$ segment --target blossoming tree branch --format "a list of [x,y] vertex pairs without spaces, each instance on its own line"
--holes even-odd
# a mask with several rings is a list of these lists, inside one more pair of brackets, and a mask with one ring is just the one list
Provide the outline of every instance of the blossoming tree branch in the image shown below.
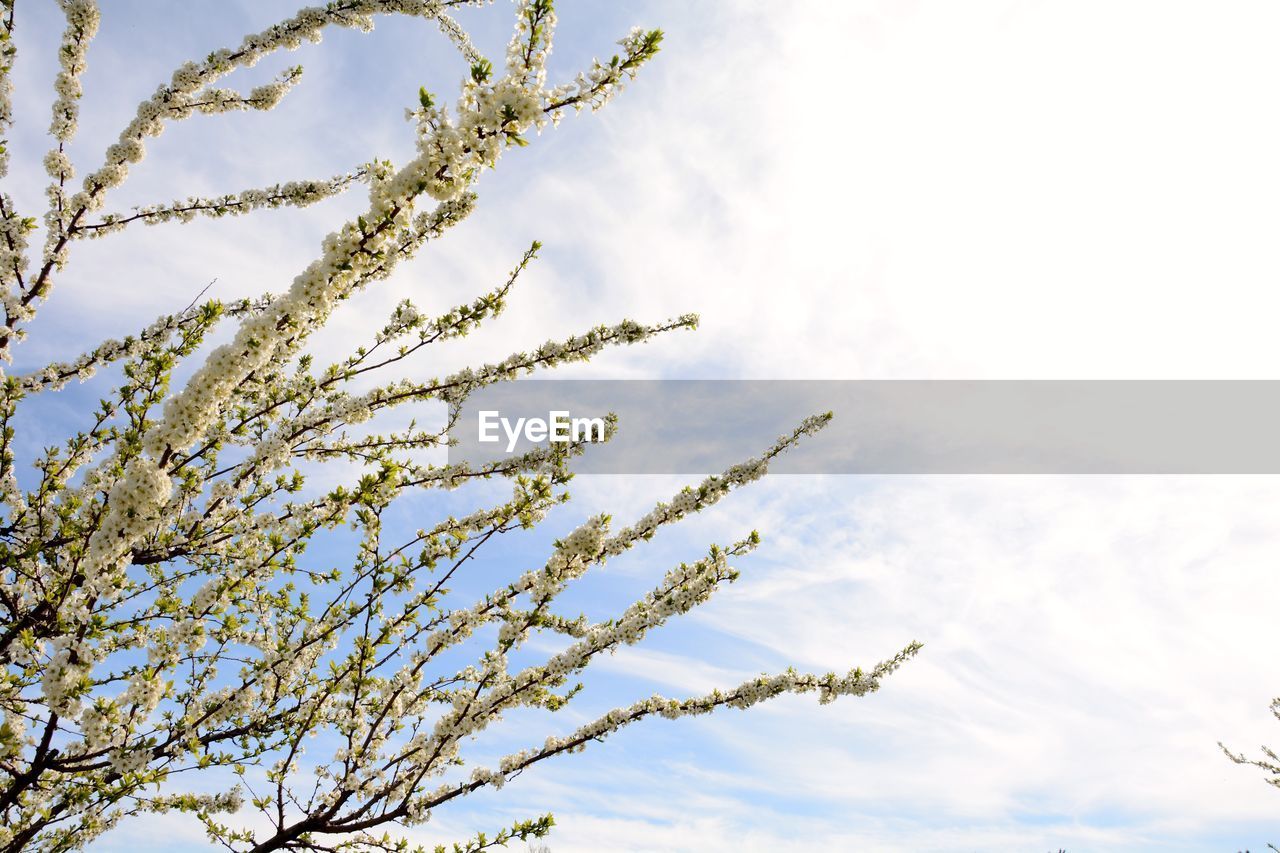
[[[497,289],[432,317],[403,302],[372,340],[324,365],[303,347],[345,299],[381,280],[472,212],[477,177],[568,113],[601,109],[659,51],[661,32],[633,29],[615,55],[557,86],[546,79],[555,18],[550,0],[520,0],[503,66],[483,58],[449,12],[482,0],[339,0],[307,9],[173,72],[81,179],[68,155],[99,10],[94,0],[58,0],[65,17],[46,158],[48,207],[40,216],[0,192],[0,354],[7,365],[0,402],[0,851],[72,851],[142,813],[181,812],[202,823],[211,841],[233,851],[415,849],[398,831],[429,820],[432,811],[562,753],[577,751],[646,716],[671,718],[750,706],[785,693],[816,693],[821,701],[869,693],[918,648],[914,643],[878,666],[841,673],[767,675],[700,696],[643,698],[486,765],[476,765],[463,748],[513,708],[563,709],[591,661],[692,609],[738,576],[730,564],[759,542],[753,531],[668,570],[647,595],[603,622],[561,612],[557,597],[584,574],[765,474],[771,460],[827,421],[811,417],[756,458],[691,486],[624,526],[597,515],[478,600],[461,600],[448,589],[478,551],[505,531],[530,527],[566,498],[571,459],[583,446],[548,446],[492,465],[423,465],[414,453],[446,443],[446,429],[369,431],[380,414],[432,400],[453,412],[476,389],[695,325],[692,315],[650,324],[625,321],[427,381],[405,377],[405,361],[498,315],[536,243]],[[378,14],[433,20],[468,69],[452,108],[424,88],[410,113],[417,154],[402,165],[376,160],[348,174],[111,212],[112,195],[165,127],[200,114],[272,109],[300,80],[301,68],[248,92],[219,85],[236,72],[339,27],[369,30]],[[368,189],[367,209],[326,236],[314,261],[279,291],[232,302],[204,301],[42,369],[11,369],[34,319],[80,243],[132,228],[310,204],[358,186]],[[78,431],[31,459],[18,459],[18,416],[27,402],[93,376],[119,378]],[[388,506],[405,494],[498,478],[510,482],[510,499],[397,536],[382,524]],[[0,137],[11,130],[16,0],[0,0]],[[304,552],[309,542],[343,526],[358,530],[359,543],[340,570]],[[552,819],[544,815],[456,845],[470,852],[548,832]],[[511,662],[536,634],[560,634],[559,652],[526,667]],[[351,478],[340,488],[308,490],[304,476],[326,462]],[[228,342],[212,347],[210,332],[229,323]],[[189,362],[189,380],[174,382],[175,368]]]

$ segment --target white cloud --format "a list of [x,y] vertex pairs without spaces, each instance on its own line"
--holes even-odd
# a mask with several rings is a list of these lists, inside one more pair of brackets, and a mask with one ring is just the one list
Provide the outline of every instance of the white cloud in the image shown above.
[[[1214,743],[1220,738],[1242,748],[1276,738],[1264,704],[1280,679],[1274,648],[1274,604],[1280,589],[1273,567],[1280,539],[1269,521],[1279,488],[1270,478],[903,478],[857,493],[839,480],[771,480],[729,510],[738,523],[785,529],[786,517],[806,518],[796,538],[761,549],[766,568],[744,559],[744,579],[702,614],[720,631],[771,649],[776,659],[819,670],[872,663],[912,637],[926,642],[924,651],[875,696],[822,709],[802,700],[788,701],[748,721],[729,714],[701,734],[727,738],[728,748],[767,788],[809,792],[868,818],[907,811],[932,828],[953,824],[995,831],[1021,814],[1055,814],[1102,828],[1104,815],[1126,815],[1123,848],[1139,847],[1142,837],[1274,821],[1275,795],[1256,776],[1227,764]],[[1060,838],[1024,828],[1023,843]]]

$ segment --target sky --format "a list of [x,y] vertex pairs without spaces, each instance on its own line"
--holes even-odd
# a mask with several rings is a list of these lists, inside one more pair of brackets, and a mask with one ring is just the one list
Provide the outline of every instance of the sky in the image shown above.
[[[498,321],[413,369],[429,375],[625,317],[646,321],[699,311],[702,327],[559,371],[556,378],[944,379],[1263,379],[1277,375],[1280,200],[1279,9],[1270,2],[1031,0],[676,3],[562,0],[551,77],[569,76],[637,24],[665,29],[664,51],[605,112],[568,120],[482,178],[477,213],[389,280],[348,303],[311,347],[334,352],[380,323],[403,297],[440,310],[498,283],[534,238],[546,245]],[[553,852],[871,850],[1257,850],[1280,838],[1280,793],[1218,751],[1280,741],[1267,704],[1280,690],[1277,626],[1280,482],[1273,477],[787,477],[770,477],[607,568],[576,593],[579,606],[603,616],[640,594],[674,561],[699,557],[707,544],[759,528],[764,545],[739,563],[743,579],[696,612],[598,665],[598,677],[556,729],[651,693],[694,694],[789,665],[821,671],[875,663],[916,639],[926,648],[875,695],[819,707],[811,697],[787,698],[749,712],[633,727],[589,751],[530,771],[502,790],[439,812],[415,837],[447,842],[549,810],[557,815]],[[403,113],[422,85],[448,98],[465,68],[430,25],[383,19],[371,35],[343,32],[228,81],[247,88],[300,61],[305,80],[274,112],[196,118],[168,129],[114,200],[113,209],[342,172],[376,156],[402,160],[413,148]],[[361,198],[358,191],[304,210],[138,230],[80,245],[17,362],[38,365],[186,305],[204,286],[225,299],[283,289]],[[85,117],[71,155],[84,172],[171,68],[287,16],[296,6],[276,0],[110,0],[85,80]],[[53,3],[20,3],[13,188],[21,206],[37,206],[58,24]],[[514,540],[477,569],[476,587],[541,558],[548,540],[598,511],[630,519],[685,482],[669,477],[583,477],[544,531]],[[171,817],[135,821],[90,849],[98,851],[201,849],[200,829]],[[74,427],[88,393],[72,389],[29,425],[29,450]],[[509,4],[460,14],[482,51],[500,58],[511,24]],[[548,731],[516,718],[479,754],[541,741]],[[406,528],[442,509],[426,496],[403,507]]]

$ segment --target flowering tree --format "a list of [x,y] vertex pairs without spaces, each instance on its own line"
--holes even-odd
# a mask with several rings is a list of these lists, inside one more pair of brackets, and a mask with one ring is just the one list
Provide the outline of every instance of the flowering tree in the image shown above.
[[[1245,754],[1234,752],[1220,741],[1219,746],[1230,760],[1237,764],[1251,766],[1262,770],[1266,777],[1265,782],[1280,789],[1280,754],[1276,750],[1265,745],[1261,747],[1262,757],[1258,758],[1252,758]],[[1275,719],[1280,720],[1280,696],[1271,701],[1270,709]]]
[[[584,573],[765,473],[770,461],[828,418],[812,417],[757,458],[691,486],[619,530],[600,514],[554,545],[551,554],[478,601],[455,601],[446,588],[466,562],[498,534],[536,523],[566,496],[570,460],[582,446],[549,446],[490,465],[420,465],[413,452],[445,444],[447,430],[354,428],[403,405],[442,400],[452,422],[463,399],[481,387],[696,324],[692,315],[650,325],[626,321],[429,381],[378,378],[431,344],[459,337],[502,310],[510,287],[538,251],[536,242],[497,289],[432,318],[403,302],[372,341],[326,365],[302,350],[343,300],[378,281],[470,213],[477,176],[568,112],[600,109],[659,50],[660,31],[632,30],[615,56],[554,87],[545,78],[555,18],[550,0],[520,0],[504,66],[495,70],[447,12],[482,0],[339,0],[308,9],[178,70],[138,110],[98,167],[77,183],[66,149],[75,132],[82,73],[100,15],[94,0],[58,0],[66,19],[45,168],[49,181],[43,225],[0,194],[0,353],[8,364],[78,241],[138,226],[309,204],[364,183],[368,209],[324,238],[318,257],[281,292],[225,304],[212,300],[160,318],[129,338],[105,342],[71,360],[5,376],[0,401],[0,713],[0,850],[78,849],[133,815],[177,810],[202,822],[210,838],[230,850],[408,850],[389,830],[424,822],[435,808],[651,716],[675,717],[755,704],[783,693],[817,692],[821,701],[868,693],[918,648],[915,644],[871,670],[813,676],[788,670],[699,697],[649,697],[483,767],[464,760],[461,745],[516,707],[558,710],[573,698],[572,680],[600,653],[639,641],[648,631],[703,602],[737,575],[728,563],[757,545],[754,533],[667,572],[651,592],[603,623],[559,613],[556,597]],[[424,89],[409,116],[416,129],[416,156],[400,166],[377,160],[350,174],[113,212],[104,209],[152,137],[193,114],[272,109],[299,80],[300,68],[246,93],[216,85],[231,73],[339,27],[369,29],[379,13],[434,20],[470,68],[451,110]],[[100,367],[120,378],[82,429],[30,461],[16,459],[15,423],[25,401],[92,377]],[[383,529],[383,513],[401,495],[494,477],[510,481],[511,499],[395,537]],[[359,532],[359,545],[340,571],[303,554],[310,541],[347,524]],[[1,0],[0,134],[9,131],[15,0]],[[513,667],[510,657],[539,631],[563,635],[562,650],[533,666]],[[545,834],[552,821],[547,815],[459,845],[463,851]],[[326,492],[306,489],[303,474],[335,462],[351,481]],[[229,781],[218,794],[181,792],[191,772]],[[222,346],[205,344],[213,328],[230,322],[235,330]],[[475,648],[474,664],[459,668],[443,656]],[[170,386],[178,364],[196,365],[186,382]]]

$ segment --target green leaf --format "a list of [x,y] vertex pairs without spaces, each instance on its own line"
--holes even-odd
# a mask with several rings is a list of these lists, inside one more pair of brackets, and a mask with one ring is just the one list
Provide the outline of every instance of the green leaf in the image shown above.
[[489,60],[481,58],[477,63],[472,65],[470,70],[472,79],[477,83],[482,84],[488,81],[492,74],[492,64]]

